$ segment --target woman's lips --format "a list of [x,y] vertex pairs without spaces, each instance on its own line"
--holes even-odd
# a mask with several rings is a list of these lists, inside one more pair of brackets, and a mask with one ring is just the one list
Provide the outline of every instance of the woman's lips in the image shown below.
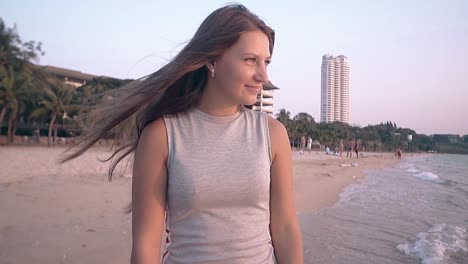
[[248,89],[250,91],[253,93],[257,93],[258,94],[261,90],[261,86],[253,86],[245,85]]

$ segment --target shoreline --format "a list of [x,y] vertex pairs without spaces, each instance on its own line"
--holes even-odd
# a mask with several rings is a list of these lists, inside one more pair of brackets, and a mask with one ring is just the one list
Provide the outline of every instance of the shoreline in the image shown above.
[[306,152],[302,155],[297,151],[293,151],[293,170],[296,210],[299,214],[308,213],[312,213],[324,208],[330,207],[339,201],[340,195],[347,186],[351,184],[358,184],[365,179],[367,170],[377,170],[392,166],[402,161],[395,158],[393,153],[365,153],[366,157],[360,157],[358,160],[355,156],[351,158],[328,155],[315,151],[310,155]]

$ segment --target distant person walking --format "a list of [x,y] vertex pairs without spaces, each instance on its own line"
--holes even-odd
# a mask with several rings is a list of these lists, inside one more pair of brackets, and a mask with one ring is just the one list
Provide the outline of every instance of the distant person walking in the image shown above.
[[307,149],[309,153],[309,155],[311,154],[311,150],[313,141],[311,137],[309,137],[307,141]]
[[353,146],[354,144],[352,140],[349,140],[346,145],[347,157],[353,158],[352,157],[352,152]]
[[344,150],[344,144],[343,140],[340,140],[339,149],[339,153],[340,157],[341,157]]
[[356,154],[356,157],[359,158],[359,149],[360,145],[358,140],[355,140],[353,149]]
[[303,154],[306,146],[306,138],[304,134],[301,138],[300,147],[300,154]]
[[395,155],[397,156],[398,160],[401,160],[402,154],[401,155],[401,150],[402,149],[398,148],[397,147]]
[[39,144],[40,142],[40,132],[39,128],[36,128],[33,133],[33,139],[34,143]]

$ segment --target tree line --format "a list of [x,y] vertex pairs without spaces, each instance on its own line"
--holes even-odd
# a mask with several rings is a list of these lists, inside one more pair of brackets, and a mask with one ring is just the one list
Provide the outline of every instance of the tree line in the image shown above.
[[[299,146],[300,142],[302,136],[310,137],[322,146],[328,146],[332,149],[338,147],[340,140],[359,140],[363,149],[367,151],[394,151],[397,147],[410,152],[429,151],[439,151],[451,153],[463,153],[468,154],[468,134],[461,137],[454,135],[435,135],[429,136],[417,133],[411,129],[398,127],[396,123],[389,121],[374,125],[369,125],[365,127],[352,126],[341,122],[321,123],[317,123],[313,117],[307,113],[300,113],[291,118],[291,113],[285,109],[280,109],[276,117],[286,128],[289,136],[292,147]],[[411,140],[407,137],[411,134]]]
[[8,28],[0,17],[0,135],[6,135],[6,144],[13,143],[15,135],[32,136],[37,132],[43,134],[44,128],[47,132],[49,145],[56,143],[59,135],[63,137],[76,136],[80,134],[80,126],[77,121],[78,114],[86,103],[95,95],[111,89],[115,89],[128,83],[132,80],[121,80],[103,77],[95,78],[82,87],[76,88],[65,83],[56,76],[47,72],[41,67],[35,64],[44,53],[41,42],[30,41],[24,42],[18,34],[16,27]]

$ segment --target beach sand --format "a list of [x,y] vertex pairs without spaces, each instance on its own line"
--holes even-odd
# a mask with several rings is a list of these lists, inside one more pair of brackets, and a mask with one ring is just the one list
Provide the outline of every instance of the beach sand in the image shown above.
[[[0,146],[0,258],[2,263],[129,263],[131,246],[131,215],[123,213],[131,198],[131,165],[125,170],[120,166],[118,174],[111,183],[107,181],[108,163],[103,163],[97,160],[106,158],[110,154],[105,147],[95,147],[76,160],[60,165],[56,162],[65,148],[61,147],[29,146]],[[365,170],[376,169],[391,165],[397,162],[390,153],[369,153],[367,158],[350,158],[329,156],[318,152],[307,153],[300,155],[296,150],[293,154],[293,161],[296,208],[299,213],[313,212],[321,208],[333,205],[339,198],[339,194],[347,185],[359,182],[365,175]],[[356,167],[350,165],[357,162]]]
[[299,152],[293,152],[293,168],[296,208],[299,213],[307,213],[319,210],[318,209],[331,206],[338,201],[340,192],[349,184],[357,183],[363,179],[365,175],[365,171],[371,169],[380,169],[391,165],[397,162],[392,153],[365,153],[366,157],[360,157],[358,160],[355,155],[351,158],[347,158],[345,152],[343,157],[329,155],[319,152],[312,152],[310,156],[307,152],[301,155]]

